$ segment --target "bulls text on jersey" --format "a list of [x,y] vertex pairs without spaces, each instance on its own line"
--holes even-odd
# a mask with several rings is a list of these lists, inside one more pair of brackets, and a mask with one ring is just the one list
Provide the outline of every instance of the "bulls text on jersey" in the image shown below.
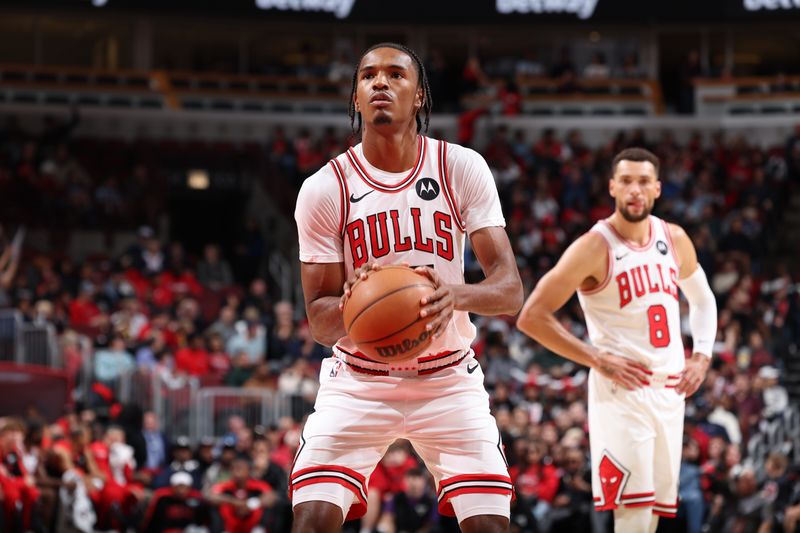
[[664,292],[679,300],[677,281],[677,271],[673,268],[669,268],[667,280],[661,264],[645,264],[633,267],[615,276],[619,292],[619,303],[620,309],[632,302],[634,297],[638,298],[648,294]]
[[[417,207],[411,207],[409,211],[413,222],[413,233],[409,234],[403,231],[400,222],[400,211],[396,209],[369,214],[366,219],[360,218],[351,221],[345,226],[352,255],[354,268],[358,268],[372,258],[377,259],[387,255],[391,252],[395,254],[414,250],[439,256],[447,261],[454,260],[454,250],[453,221],[450,214],[439,211],[428,213]],[[429,216],[433,218],[434,235],[424,233],[422,216]]]

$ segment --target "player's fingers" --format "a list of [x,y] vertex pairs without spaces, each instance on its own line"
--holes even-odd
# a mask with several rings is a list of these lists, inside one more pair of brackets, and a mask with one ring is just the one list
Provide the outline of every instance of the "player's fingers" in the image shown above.
[[435,287],[439,287],[441,284],[440,279],[437,272],[433,269],[429,267],[425,266],[415,267],[415,269],[417,272],[429,278],[433,283]]
[[420,301],[421,305],[425,306],[426,305],[431,304],[442,301],[444,297],[448,294],[447,290],[440,288],[429,295],[424,297]]
[[442,334],[446,328],[451,318],[451,314],[447,313],[437,318],[435,326],[431,330],[434,338],[438,338]]
[[627,361],[623,364],[625,364],[625,371],[630,375],[637,381],[645,385],[649,384],[649,373],[644,368],[637,364]]
[[631,389],[641,388],[643,386],[649,383],[644,379],[636,372],[626,368],[621,374],[624,378]]
[[420,313],[420,317],[423,318],[436,315],[444,306],[439,302],[426,306],[421,309]]

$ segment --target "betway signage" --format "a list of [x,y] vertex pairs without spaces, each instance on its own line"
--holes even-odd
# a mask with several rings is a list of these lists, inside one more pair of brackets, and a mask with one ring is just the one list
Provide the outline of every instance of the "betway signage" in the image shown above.
[[496,11],[502,14],[522,13],[525,14],[558,14],[563,13],[570,14],[574,14],[581,19],[589,19],[594,13],[599,0],[496,0]]
[[800,0],[744,0],[743,4],[745,9],[748,11],[771,10],[769,11],[782,9],[785,10],[791,10],[800,9]]
[[282,11],[311,11],[332,13],[338,18],[342,19],[346,18],[350,15],[355,0],[256,0],[256,6],[261,9],[274,9]]

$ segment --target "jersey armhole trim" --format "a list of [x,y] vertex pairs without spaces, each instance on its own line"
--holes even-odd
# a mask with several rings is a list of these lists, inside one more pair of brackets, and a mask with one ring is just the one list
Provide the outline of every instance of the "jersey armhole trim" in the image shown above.
[[603,281],[597,286],[588,290],[579,289],[579,292],[584,295],[592,295],[598,293],[606,288],[613,276],[613,269],[614,265],[612,261],[612,248],[610,243],[606,237],[602,232],[596,230],[592,230],[602,237],[606,245],[607,263],[607,273]]
[[447,142],[440,140],[439,142],[438,159],[440,179],[446,201],[459,229],[464,233],[466,229],[455,201],[450,185],[446,159],[447,155]]
[[670,231],[669,226],[665,220],[661,220],[663,227],[665,235],[671,255],[679,271],[680,271],[680,265]]
[[339,233],[343,238],[345,233],[346,222],[349,216],[349,192],[343,170],[342,169],[337,159],[331,159],[330,164],[339,182],[340,194],[340,207],[341,205],[340,216]]

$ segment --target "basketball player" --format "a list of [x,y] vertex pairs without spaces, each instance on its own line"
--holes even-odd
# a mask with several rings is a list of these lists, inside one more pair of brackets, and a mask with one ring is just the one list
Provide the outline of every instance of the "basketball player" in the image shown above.
[[[317,342],[333,346],[333,357],[323,361],[316,405],[303,430],[290,481],[294,510],[294,532],[339,532],[343,520],[361,517],[366,509],[368,477],[391,443],[398,438],[408,438],[435,478],[441,513],[457,517],[464,532],[508,531],[511,487],[497,426],[491,414],[481,371],[470,349],[476,331],[467,314],[515,314],[522,305],[522,286],[508,238],[493,178],[483,158],[472,150],[419,135],[423,122],[427,129],[432,102],[424,67],[415,53],[401,44],[384,43],[368,48],[355,70],[349,116],[362,132],[362,143],[341,154],[304,182],[298,197],[295,215],[298,227],[302,282],[311,330]],[[432,280],[436,292],[421,301],[420,316],[429,318],[433,344],[418,357],[398,365],[375,362],[360,352],[343,330],[342,308],[351,285],[371,268],[407,262]],[[464,285],[463,256],[466,235],[486,276],[481,283]]]
[[[660,516],[675,516],[683,429],[684,397],[695,393],[706,375],[716,333],[716,302],[689,238],[681,228],[650,215],[661,188],[658,158],[645,149],[632,148],[622,151],[613,161],[609,190],[617,205],[613,215],[597,224],[568,248],[555,267],[540,280],[524,307],[516,325],[547,348],[589,368],[589,427],[595,509],[614,510],[615,531],[629,533],[654,532]],[[586,319],[591,345],[585,343],[568,332],[553,315],[577,291]],[[689,302],[693,355],[686,360],[680,332],[679,288]]]

